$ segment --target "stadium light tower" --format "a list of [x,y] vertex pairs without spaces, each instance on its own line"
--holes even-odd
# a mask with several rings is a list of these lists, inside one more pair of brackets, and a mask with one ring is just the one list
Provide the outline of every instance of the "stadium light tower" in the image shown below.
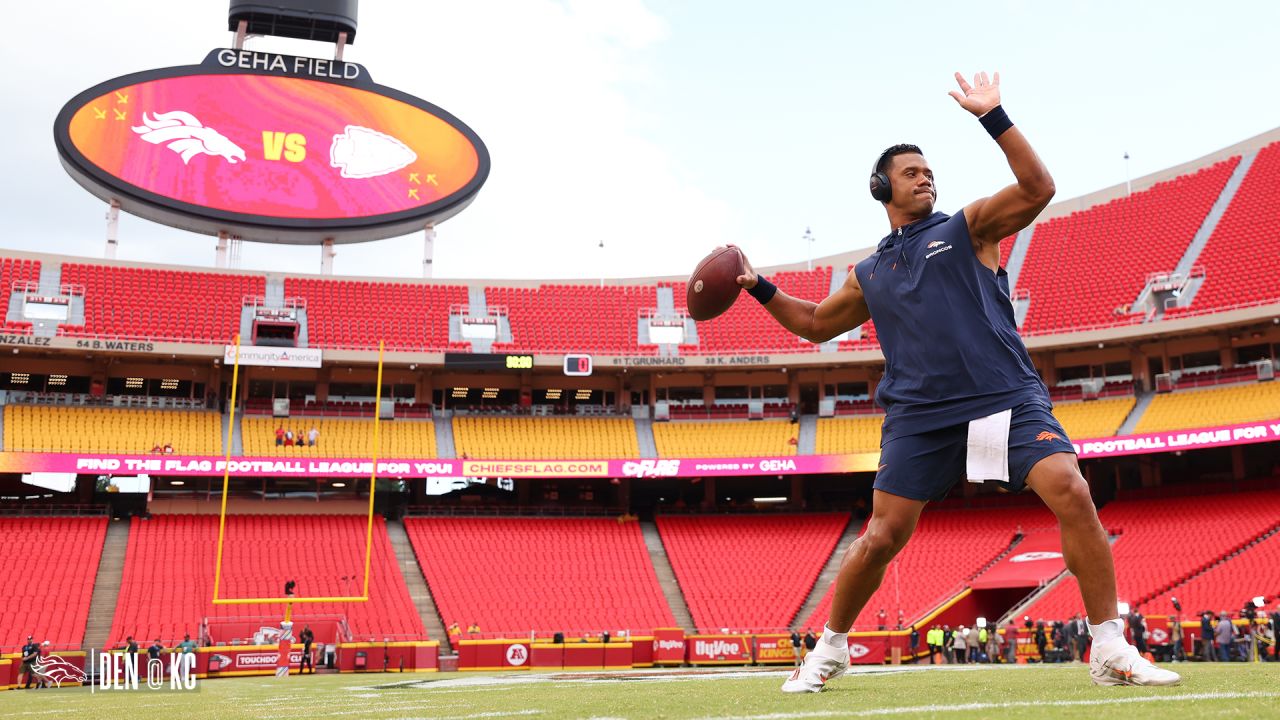
[[1126,184],[1126,195],[1132,195],[1130,168],[1130,156],[1126,149],[1124,153],[1123,158],[1125,162]]
[[816,239],[812,234],[809,227],[807,226],[802,239],[806,241],[808,252],[807,270],[811,271],[813,266],[813,244]]

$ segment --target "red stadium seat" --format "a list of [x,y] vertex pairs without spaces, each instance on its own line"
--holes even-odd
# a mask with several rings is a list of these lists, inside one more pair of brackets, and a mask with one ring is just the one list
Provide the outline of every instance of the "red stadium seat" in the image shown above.
[[[218,519],[215,515],[155,515],[148,519],[134,518],[110,642],[117,645],[127,634],[139,638],[160,638],[167,646],[187,632],[193,635],[204,617],[283,617],[284,605],[212,605]],[[297,580],[299,594],[315,597],[359,596],[362,588],[366,518],[362,516],[231,515],[227,519],[221,594],[223,598],[279,597],[286,579]],[[356,640],[391,637],[400,640],[424,639],[426,634],[398,567],[381,516],[375,516],[369,602],[295,605],[294,616],[301,620],[314,615],[345,615]]]

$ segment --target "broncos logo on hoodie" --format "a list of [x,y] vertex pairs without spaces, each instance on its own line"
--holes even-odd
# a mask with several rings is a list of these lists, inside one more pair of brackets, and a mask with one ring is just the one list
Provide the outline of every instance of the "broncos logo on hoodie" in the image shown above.
[[166,113],[153,113],[150,118],[144,111],[142,118],[144,125],[131,127],[144,140],[153,144],[166,144],[169,149],[179,154],[186,165],[192,157],[201,154],[222,157],[232,164],[246,160],[245,151],[230,140],[215,130],[205,126],[191,114],[183,111],[175,111]]

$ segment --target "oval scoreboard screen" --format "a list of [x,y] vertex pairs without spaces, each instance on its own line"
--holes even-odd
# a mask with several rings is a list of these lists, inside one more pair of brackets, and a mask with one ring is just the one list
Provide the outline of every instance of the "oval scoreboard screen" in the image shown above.
[[203,233],[226,232],[252,240],[303,243],[367,241],[405,234],[456,214],[472,200],[489,174],[488,151],[475,133],[452,115],[420,99],[373,83],[364,67],[352,63],[234,50],[215,50],[202,65],[159,69],[117,78],[81,93],[64,107],[55,123],[55,140],[66,170],[92,193],[144,218]]

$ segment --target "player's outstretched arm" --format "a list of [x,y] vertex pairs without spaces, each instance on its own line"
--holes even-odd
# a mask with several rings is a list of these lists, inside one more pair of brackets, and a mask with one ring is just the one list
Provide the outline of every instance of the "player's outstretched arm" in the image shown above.
[[[851,271],[846,281],[840,289],[819,303],[792,297],[779,289],[763,306],[787,330],[811,342],[817,343],[826,342],[861,325],[870,319],[870,312],[855,274]],[[744,255],[744,274],[737,278],[738,284],[749,291],[756,287],[760,279]]]
[[955,76],[961,90],[949,92],[960,106],[982,120],[1005,154],[1016,181],[990,197],[979,199],[965,207],[964,212],[971,237],[976,245],[994,244],[1028,226],[1050,202],[1055,192],[1054,181],[1022,132],[1010,123],[1000,106],[999,75],[998,71],[989,79],[985,72],[977,73],[971,86],[958,71]]

